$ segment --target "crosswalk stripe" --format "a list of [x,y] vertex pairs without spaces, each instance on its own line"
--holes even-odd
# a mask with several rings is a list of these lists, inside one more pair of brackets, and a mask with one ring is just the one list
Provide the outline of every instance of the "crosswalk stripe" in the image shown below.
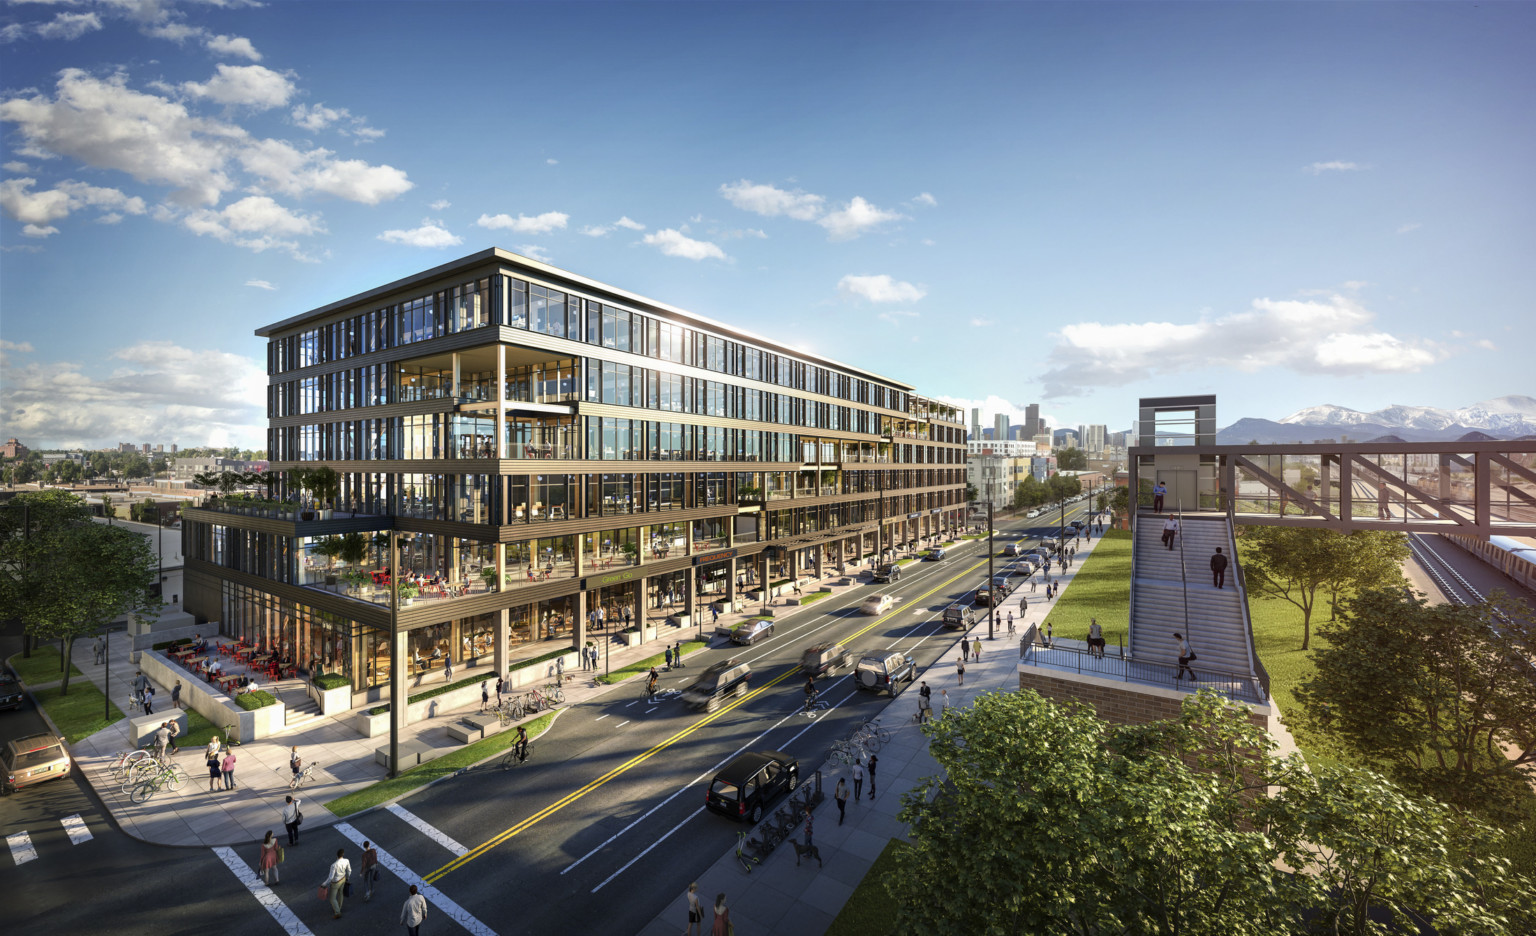
[[88,828],[79,814],[75,814],[62,819],[61,822],[70,839],[72,846],[94,839]]
[[[378,853],[380,866],[397,876],[404,884],[417,886],[419,893],[448,917],[456,921],[473,936],[498,936],[494,931],[436,888],[425,883],[421,876],[412,871],[381,847],[374,845]],[[365,839],[358,831],[348,823],[341,822],[334,825],[336,830],[360,847]]]
[[312,932],[230,847],[216,847],[211,850],[227,866],[289,936],[313,936]]
[[23,831],[9,835],[6,840],[15,864],[19,866],[38,857],[27,832]]
[[443,832],[397,804],[386,806],[387,810],[451,852],[457,857],[469,853],[467,848]]

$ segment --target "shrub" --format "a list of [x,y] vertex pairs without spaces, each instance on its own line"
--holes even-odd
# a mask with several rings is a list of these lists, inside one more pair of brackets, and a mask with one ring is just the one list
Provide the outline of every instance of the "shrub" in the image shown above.
[[326,690],[351,686],[351,680],[343,674],[337,673],[325,673],[317,676],[313,681],[318,688]]
[[277,700],[273,695],[265,691],[260,690],[241,694],[235,697],[236,704],[241,708],[248,711],[254,710],[275,704]]

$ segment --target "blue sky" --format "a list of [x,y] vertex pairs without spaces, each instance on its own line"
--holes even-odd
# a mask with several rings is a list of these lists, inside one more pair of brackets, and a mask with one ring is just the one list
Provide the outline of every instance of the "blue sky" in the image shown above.
[[1002,412],[1037,401],[1055,424],[1129,427],[1137,396],[1216,392],[1223,424],[1244,416],[1276,418],[1324,401],[1366,410],[1397,403],[1455,407],[1533,387],[1536,202],[1536,11],[1530,4],[727,4],[273,3],[62,0],[0,6],[0,355],[0,432],[33,444],[261,444],[263,347],[251,329],[491,245],[505,248],[912,383],[924,392]]

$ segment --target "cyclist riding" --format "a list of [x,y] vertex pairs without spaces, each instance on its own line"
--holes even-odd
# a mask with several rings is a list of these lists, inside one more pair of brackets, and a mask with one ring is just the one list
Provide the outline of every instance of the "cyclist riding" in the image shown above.
[[659,688],[659,675],[654,667],[651,670],[648,678],[646,692],[647,698],[654,698]]
[[811,711],[819,692],[815,684],[815,680],[813,675],[808,675],[804,690],[806,698],[805,711]]
[[514,751],[520,763],[526,761],[528,754],[528,740],[526,729],[522,724],[517,727],[517,739],[514,745]]

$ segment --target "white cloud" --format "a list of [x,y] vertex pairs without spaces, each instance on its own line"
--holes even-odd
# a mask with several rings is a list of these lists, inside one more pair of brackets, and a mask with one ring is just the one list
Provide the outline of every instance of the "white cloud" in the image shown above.
[[254,62],[260,62],[263,57],[254,47],[248,38],[235,36],[221,35],[215,35],[205,40],[205,47],[216,54],[237,57],[241,57]]
[[891,323],[894,325],[900,325],[903,320],[919,317],[919,313],[915,311],[893,310],[889,310],[878,313],[877,318]]
[[938,204],[936,198],[931,194],[927,192],[923,192],[911,200],[915,203],[929,207],[933,207]]
[[1396,234],[1406,234],[1421,228],[1423,224],[1416,222],[1407,222],[1399,225],[1396,229]]
[[7,379],[0,387],[0,423],[36,447],[104,447],[122,438],[167,439],[184,446],[215,445],[263,446],[265,418],[262,403],[267,382],[264,365],[248,357],[212,349],[191,349],[165,341],[143,342],[118,351],[108,373],[88,376],[77,361],[31,362],[22,367],[7,367]]
[[847,205],[840,209],[827,214],[817,222],[829,232],[829,240],[845,240],[857,237],[867,231],[889,222],[904,218],[897,212],[883,210],[856,195]]
[[451,206],[451,202],[445,199],[440,199],[430,203],[429,208],[435,211],[441,211],[445,210]]
[[388,230],[378,235],[378,239],[388,242],[424,248],[440,248],[462,244],[462,238],[452,234],[441,226],[441,222],[430,219],[424,219],[419,227],[409,230]]
[[0,165],[5,171],[15,173],[29,173],[33,171],[31,165],[21,161],[13,160],[4,163]]
[[1342,285],[1343,288],[1351,291],[1358,291],[1372,285],[1369,281],[1353,281],[1345,281]]
[[719,246],[710,242],[693,239],[674,229],[662,229],[652,233],[646,234],[643,239],[644,243],[658,247],[665,255],[685,258],[697,261],[708,258],[726,260],[730,259]]
[[988,327],[996,323],[994,320],[980,317],[974,317],[969,320],[969,325],[973,327]]
[[1486,350],[1497,350],[1495,343],[1488,339],[1480,339],[1473,343],[1477,347]]
[[646,229],[645,225],[635,221],[626,216],[623,216],[615,222],[613,226],[636,231],[642,231]]
[[557,165],[559,161],[554,158],[546,158],[546,164],[552,166]]
[[623,215],[619,220],[607,225],[586,225],[579,232],[590,237],[602,237],[612,233],[615,229],[620,228],[636,231],[642,231],[646,229],[645,225],[631,219]]
[[296,88],[288,76],[261,65],[234,66],[220,63],[217,67],[217,74],[205,82],[184,82],[180,88],[191,97],[208,99],[227,106],[247,106],[261,111],[286,105]]
[[768,235],[761,229],[744,228],[746,229],[734,229],[710,230],[711,234],[722,239],[742,239],[746,238],[767,239]]
[[307,259],[294,237],[325,233],[325,228],[319,218],[294,212],[267,197],[252,195],[233,203],[220,210],[194,208],[181,217],[182,226],[200,236],[209,236],[259,253],[268,250],[284,250],[299,259]]
[[[972,408],[981,409],[980,420],[983,429],[991,429],[995,423],[995,415],[1006,415],[1011,426],[1023,425],[1027,418],[1027,411],[1024,405],[1018,404],[996,395],[990,395],[984,399],[978,400],[937,394],[936,399],[959,409],[965,425],[970,427]],[[1056,420],[1047,420],[1054,425]]]
[[1353,162],[1334,161],[1316,162],[1302,168],[1304,172],[1315,175],[1319,175],[1325,172],[1361,171],[1370,167]]
[[569,214],[551,211],[532,217],[521,214],[514,218],[505,213],[494,215],[482,214],[475,224],[488,229],[502,229],[525,234],[541,234],[566,228]]
[[1417,372],[1442,358],[1446,352],[1428,341],[1400,338],[1372,328],[1374,315],[1347,296],[1335,295],[1325,300],[1283,300],[1255,299],[1248,310],[1186,324],[1159,322],[1109,324],[1087,321],[1063,327],[1047,361],[1048,369],[1042,376],[1046,397],[1055,398],[1080,394],[1093,386],[1120,386],[1156,376],[1225,369],[1248,373],[1278,368],[1296,373],[1350,375]]
[[782,215],[799,220],[813,220],[820,216],[825,200],[822,196],[804,192],[800,190],[788,191],[766,184],[757,184],[744,179],[733,183],[723,184],[719,187],[719,193],[737,208],[766,216]]
[[366,118],[352,115],[347,108],[330,108],[321,103],[310,105],[300,104],[291,111],[290,118],[295,125],[311,132],[318,132],[334,126],[339,134],[358,138],[367,143],[386,135],[384,131],[368,127]]
[[936,241],[932,239],[924,239],[920,242],[925,246],[936,246]]
[[4,339],[0,339],[0,351],[14,351],[20,353],[31,353],[36,349],[28,342],[12,342]]
[[239,152],[238,160],[245,170],[259,176],[283,193],[298,196],[310,191],[326,193],[351,201],[367,204],[376,204],[393,198],[414,187],[404,172],[387,165],[373,166],[361,160],[337,160],[333,151],[322,148],[302,152],[287,142],[268,139],[252,143]]
[[101,30],[103,25],[98,14],[94,12],[78,13],[61,13],[55,15],[54,19],[46,22],[27,24],[10,24],[0,30],[0,43],[7,43],[23,39],[30,35],[49,40],[74,40],[89,32]]
[[837,287],[839,291],[845,294],[877,303],[909,303],[918,301],[926,295],[926,289],[908,282],[895,280],[888,274],[878,275],[847,275],[840,280]]
[[543,247],[533,244],[523,244],[514,248],[515,252],[529,258],[540,262],[549,263],[553,262],[551,256],[547,253]]
[[49,190],[32,191],[37,181],[29,176],[0,181],[0,209],[25,225],[22,233],[29,237],[43,238],[59,232],[50,222],[65,219],[74,211],[89,207],[98,209],[120,220],[123,212],[140,215],[147,211],[142,198],[128,196],[120,190],[67,180]]
[[268,291],[274,291],[278,288],[270,281],[259,279],[253,279],[245,282],[244,286],[256,288]]

